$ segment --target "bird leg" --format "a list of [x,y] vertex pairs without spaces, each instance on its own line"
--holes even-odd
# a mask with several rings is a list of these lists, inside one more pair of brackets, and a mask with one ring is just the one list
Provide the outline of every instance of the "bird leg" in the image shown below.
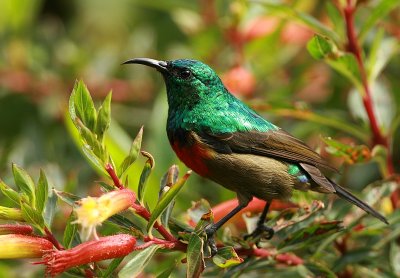
[[244,236],[244,238],[245,240],[249,238],[255,238],[260,236],[266,234],[263,238],[267,239],[271,239],[272,238],[274,234],[274,230],[273,229],[269,227],[264,225],[265,220],[272,201],[267,201],[262,213],[259,218],[256,229],[250,234]]
[[216,244],[214,239],[214,235],[217,230],[231,218],[241,210],[245,207],[246,207],[248,202],[244,204],[240,202],[239,201],[239,205],[236,207],[221,219],[217,222],[208,226],[204,230],[207,236],[207,241],[209,246],[211,250],[211,256],[213,256],[217,253],[217,249]]

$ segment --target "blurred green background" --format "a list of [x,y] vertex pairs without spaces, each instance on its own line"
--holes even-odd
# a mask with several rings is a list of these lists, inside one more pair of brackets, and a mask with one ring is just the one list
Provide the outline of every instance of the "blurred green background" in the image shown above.
[[[105,0],[0,0],[0,177],[11,184],[11,162],[18,163],[34,176],[38,176],[40,167],[44,169],[53,187],[83,196],[96,194],[98,176],[84,159],[69,133],[65,118],[69,95],[76,79],[84,79],[96,103],[104,99],[109,90],[113,90],[112,111],[113,120],[107,141],[117,162],[123,158],[140,127],[144,124],[144,138],[143,149],[155,156],[156,166],[149,182],[149,191],[157,191],[160,178],[172,164],[178,163],[182,174],[186,167],[179,162],[169,146],[165,131],[167,107],[164,84],[159,74],[140,66],[120,66],[123,61],[136,57],[149,57],[164,60],[191,58],[201,60],[211,65],[220,75],[227,86],[240,98],[259,110],[261,114],[324,153],[324,148],[320,136],[330,136],[345,143],[364,144],[354,133],[345,131],[345,124],[369,137],[368,125],[358,94],[352,92],[352,85],[343,77],[309,55],[306,46],[314,31],[299,24],[294,17],[282,16],[260,4],[246,1],[128,0],[113,1]],[[390,53],[389,60],[375,90],[380,124],[386,132],[398,118],[397,106],[400,102],[400,58],[397,50]],[[191,206],[191,202],[205,197],[213,206],[236,195],[193,174],[177,201],[177,211],[184,211]],[[297,10],[313,16],[336,31],[340,41],[345,47],[345,32],[343,22],[332,22],[332,18],[339,18],[332,1],[298,0],[284,2]],[[375,162],[340,168],[343,174],[339,180],[343,185],[359,190],[382,177]],[[398,9],[382,18],[379,26],[398,43],[400,35],[400,18]],[[362,25],[364,17],[371,13],[374,1],[365,1],[365,5],[359,8],[356,24]],[[130,172],[130,184],[135,187],[144,161],[143,157]],[[398,171],[400,158],[399,132],[394,129],[394,161]],[[321,116],[322,121],[300,119],[294,111],[309,111]],[[372,29],[365,39],[365,49],[369,50],[377,30]],[[333,118],[339,121],[339,129],[323,122]],[[344,161],[325,154],[339,168]],[[156,200],[148,199],[151,207]]]

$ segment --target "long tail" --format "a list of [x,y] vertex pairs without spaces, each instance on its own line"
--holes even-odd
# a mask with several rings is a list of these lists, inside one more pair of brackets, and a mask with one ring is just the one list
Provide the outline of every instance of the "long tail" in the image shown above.
[[331,180],[330,181],[336,190],[336,194],[340,197],[348,201],[357,206],[386,224],[390,224],[389,223],[386,218],[367,204],[359,199],[351,193]]

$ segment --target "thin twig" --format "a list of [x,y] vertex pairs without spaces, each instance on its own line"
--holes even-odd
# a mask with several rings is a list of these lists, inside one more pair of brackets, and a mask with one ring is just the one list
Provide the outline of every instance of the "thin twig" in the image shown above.
[[44,227],[44,230],[46,235],[46,239],[50,241],[54,246],[56,249],[61,250],[65,250],[65,249],[58,241],[52,233],[47,227]]
[[364,63],[362,58],[361,51],[357,38],[355,30],[354,21],[354,14],[356,10],[356,6],[354,5],[352,0],[347,0],[347,4],[343,9],[345,20],[346,26],[346,30],[348,42],[348,51],[352,53],[355,57],[357,61],[361,77],[364,90],[363,99],[363,103],[368,116],[373,136],[373,145],[382,145],[388,150],[387,163],[388,171],[390,175],[394,174],[393,164],[390,152],[390,147],[388,138],[384,135],[379,127],[378,123],[373,106],[373,101],[371,96],[371,92]]
[[105,165],[105,169],[110,176],[113,181],[114,185],[118,188],[120,189],[124,189],[124,187],[122,183],[116,174],[116,173],[113,167],[110,163],[108,163]]

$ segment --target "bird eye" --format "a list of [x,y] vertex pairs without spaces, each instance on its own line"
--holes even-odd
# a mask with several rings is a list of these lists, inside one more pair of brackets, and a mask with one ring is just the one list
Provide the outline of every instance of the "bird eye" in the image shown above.
[[179,73],[179,77],[181,77],[183,79],[187,79],[191,77],[192,75],[191,71],[187,69],[185,69],[180,72]]

